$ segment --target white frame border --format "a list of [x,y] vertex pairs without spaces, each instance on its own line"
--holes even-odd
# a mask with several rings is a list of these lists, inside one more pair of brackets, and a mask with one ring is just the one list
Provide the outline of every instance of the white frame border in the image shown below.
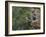
[[[20,3],[10,3],[9,1],[8,6],[8,12],[9,10],[8,14],[9,13],[8,17],[9,21],[8,20],[9,24],[8,23],[9,27],[8,30],[9,28],[9,34],[21,34],[32,33],[40,33],[38,32],[42,33],[43,31],[43,5],[41,4],[32,4]],[[26,30],[16,31],[12,31],[12,6],[24,7],[40,7],[41,11],[41,24],[40,22],[41,26],[41,29],[39,30]]]

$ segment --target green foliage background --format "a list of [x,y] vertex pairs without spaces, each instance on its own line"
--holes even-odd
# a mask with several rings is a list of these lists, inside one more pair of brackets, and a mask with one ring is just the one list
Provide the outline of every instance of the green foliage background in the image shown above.
[[24,30],[31,29],[31,21],[29,23],[29,20],[26,19],[26,17],[30,17],[30,21],[31,20],[31,10],[29,7],[17,7],[13,6],[12,9],[12,29],[15,30]]

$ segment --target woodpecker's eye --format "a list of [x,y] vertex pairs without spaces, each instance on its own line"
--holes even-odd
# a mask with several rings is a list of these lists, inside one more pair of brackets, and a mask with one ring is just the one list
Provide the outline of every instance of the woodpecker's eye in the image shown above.
[[36,17],[33,17],[33,20],[36,20]]

